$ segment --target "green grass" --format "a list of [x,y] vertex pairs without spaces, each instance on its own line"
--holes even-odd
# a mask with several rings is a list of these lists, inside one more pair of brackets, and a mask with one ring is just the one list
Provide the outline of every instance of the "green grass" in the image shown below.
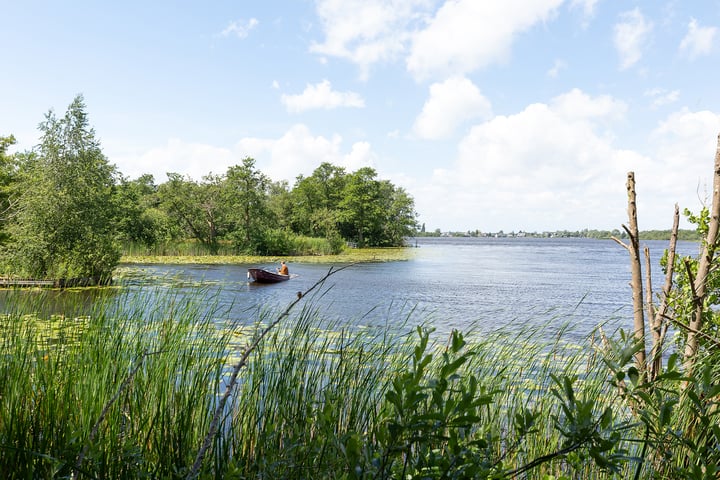
[[[387,321],[405,328],[358,328],[324,321],[320,293],[293,311],[253,350],[225,409],[221,425],[198,474],[202,478],[398,478],[407,476],[493,478],[548,458],[522,474],[522,478],[631,478],[638,464],[644,432],[636,414],[609,380],[616,378],[591,345],[566,342],[564,330],[551,340],[540,330],[442,336],[411,327],[424,321],[415,310]],[[0,478],[116,478],[183,478],[188,477],[234,365],[262,328],[277,318],[279,312],[259,310],[254,318],[233,319],[199,288],[189,300],[148,290],[147,297],[101,302],[83,317],[41,317],[43,293],[9,305],[0,320]],[[681,471],[678,457],[694,458],[686,441],[668,437],[676,462],[655,465],[658,471]],[[674,415],[668,430],[688,423],[690,417],[712,423],[716,416],[686,405]],[[617,477],[599,468],[595,454],[617,463]],[[713,395],[713,366],[697,397]],[[601,421],[607,407],[617,415],[608,425]],[[670,377],[661,386],[669,399],[674,389]],[[696,429],[710,446],[712,437],[698,425]],[[584,444],[559,455],[579,438]],[[605,451],[601,439],[615,442]],[[646,479],[653,470],[643,463]]]
[[366,248],[348,249],[339,254],[317,255],[260,256],[240,255],[124,255],[121,259],[121,263],[134,264],[245,264],[276,263],[282,260],[294,263],[348,263],[371,262],[400,261],[412,259],[416,252],[414,248],[404,247],[394,248]]

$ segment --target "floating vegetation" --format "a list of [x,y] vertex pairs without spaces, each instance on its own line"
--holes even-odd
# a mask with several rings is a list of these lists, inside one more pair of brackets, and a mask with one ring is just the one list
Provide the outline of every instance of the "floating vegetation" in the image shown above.
[[367,262],[403,261],[412,259],[416,252],[414,248],[402,247],[394,247],[390,248],[367,248],[347,249],[340,254],[332,255],[281,256],[247,256],[211,255],[187,256],[145,256],[141,255],[123,256],[120,263],[128,264],[253,264],[276,263],[282,260],[295,263],[322,263],[333,264]]

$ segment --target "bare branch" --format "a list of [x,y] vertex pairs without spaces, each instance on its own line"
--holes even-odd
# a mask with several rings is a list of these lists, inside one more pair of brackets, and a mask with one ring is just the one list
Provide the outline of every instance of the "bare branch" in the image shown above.
[[678,236],[679,220],[679,207],[676,203],[674,209],[673,223],[667,257],[667,263],[665,281],[662,291],[662,298],[659,307],[652,318],[653,337],[654,343],[651,352],[652,363],[651,366],[651,380],[655,379],[659,373],[662,366],[662,351],[669,323],[665,320],[669,306],[670,294],[672,289],[675,260]]
[[628,251],[630,255],[631,277],[631,281],[633,304],[633,320],[634,326],[633,335],[636,341],[642,345],[635,355],[636,365],[644,379],[647,373],[646,362],[645,333],[645,323],[644,318],[642,273],[639,246],[639,230],[637,220],[637,216],[635,182],[634,172],[628,172],[626,185],[628,197],[628,208],[629,228],[624,225],[623,226],[629,236]]
[[707,235],[704,244],[704,248],[700,260],[694,284],[694,295],[697,299],[695,306],[694,318],[690,322],[688,335],[685,347],[684,358],[684,364],[686,372],[690,373],[693,368],[698,347],[698,332],[702,331],[703,324],[704,304],[709,273],[711,268],[717,244],[720,225],[720,135],[718,135],[717,147],[714,165],[713,188],[712,203]]
[[224,411],[225,405],[237,382],[237,378],[241,369],[246,366],[250,355],[273,328],[283,319],[289,316],[292,309],[308,294],[324,282],[332,275],[349,267],[355,265],[355,263],[338,268],[331,267],[328,272],[324,276],[288,305],[285,311],[280,314],[276,319],[260,332],[250,345],[248,345],[243,352],[238,362],[234,367],[226,388],[224,393],[220,400],[216,409],[207,434],[199,450],[194,463],[187,477],[188,480],[198,478],[205,455],[210,447],[213,439],[216,434]]

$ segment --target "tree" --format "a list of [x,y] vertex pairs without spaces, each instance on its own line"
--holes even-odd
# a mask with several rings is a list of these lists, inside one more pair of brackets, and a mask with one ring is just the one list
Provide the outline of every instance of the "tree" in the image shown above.
[[117,172],[103,154],[94,131],[89,124],[82,95],[78,95],[69,106],[64,117],[58,119],[51,109],[47,114],[44,122],[40,124],[41,142],[36,151],[19,156],[18,178],[12,193],[14,205],[8,230],[11,236],[8,246],[3,250],[12,274],[36,278],[77,279],[97,284],[110,280],[113,271],[120,259],[120,250],[115,241],[114,221],[116,217],[112,195]]
[[116,191],[116,201],[118,209],[118,215],[117,226],[120,240],[127,244],[137,244],[150,249],[173,239],[172,220],[159,206],[158,188],[155,184],[153,175],[145,174],[134,180],[122,178]]
[[339,208],[346,182],[346,175],[344,169],[325,162],[315,169],[310,177],[298,177],[295,187],[292,192],[293,204],[292,225],[296,232],[306,235],[324,237],[330,239],[338,236]]
[[11,209],[10,198],[10,191],[16,176],[16,168],[14,156],[7,153],[10,146],[14,145],[16,141],[13,135],[5,137],[0,136],[0,244],[7,240],[7,237],[3,230]]
[[410,195],[402,188],[393,186],[389,181],[382,181],[381,188],[385,205],[384,211],[385,213],[383,235],[381,240],[381,244],[389,246],[397,246],[402,245],[406,237],[414,235],[417,227],[416,217],[417,217],[414,207],[414,201]]
[[227,199],[231,209],[235,227],[233,235],[235,243],[240,251],[254,253],[262,243],[264,233],[268,226],[270,211],[268,207],[268,190],[270,186],[270,179],[261,172],[255,168],[255,160],[247,156],[240,165],[233,166],[229,168],[226,175],[227,183]]
[[378,241],[381,235],[383,208],[381,197],[381,183],[375,179],[376,171],[369,167],[364,167],[349,175],[343,191],[343,198],[339,205],[343,233],[345,237],[356,242],[359,247],[379,245]]
[[187,236],[195,239],[207,247],[212,254],[216,254],[219,249],[219,239],[230,230],[229,212],[224,190],[224,177],[213,175],[205,176],[202,182],[197,182],[189,178],[183,178],[179,173],[168,173],[168,181],[159,187],[158,192],[162,208],[181,230],[185,231]]

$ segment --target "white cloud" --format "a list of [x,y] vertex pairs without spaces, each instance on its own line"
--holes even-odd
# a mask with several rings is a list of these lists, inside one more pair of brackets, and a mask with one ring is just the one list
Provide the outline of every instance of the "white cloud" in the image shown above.
[[650,35],[653,29],[653,24],[645,19],[638,7],[633,10],[625,12],[621,15],[621,21],[615,25],[614,34],[614,44],[620,57],[620,66],[621,70],[629,68],[636,64],[642,57],[643,51],[650,39]]
[[595,8],[599,0],[572,0],[571,5],[572,8],[579,8],[583,10],[583,14],[587,19],[593,16],[595,12]]
[[711,53],[716,35],[718,30],[716,27],[700,27],[694,18],[688,23],[688,32],[682,40],[679,48],[681,52],[685,53],[691,60],[703,55]]
[[[591,97],[577,89],[552,99],[548,104],[531,104],[515,115],[499,116],[475,126],[459,145],[455,163],[448,168],[435,171],[432,184],[418,195],[418,209],[423,215],[446,223],[437,226],[445,229],[468,224],[467,211],[475,212],[474,228],[489,231],[516,229],[543,230],[618,227],[625,221],[625,180],[627,171],[635,165],[650,162],[644,155],[615,148],[605,130],[606,125],[623,121],[626,105],[608,96]],[[586,219],[586,224],[578,223],[578,219]]]
[[369,144],[362,142],[352,145],[349,153],[342,153],[342,138],[336,135],[329,139],[322,136],[314,136],[306,125],[298,124],[292,127],[278,139],[244,138],[237,143],[235,149],[240,159],[249,156],[256,159],[258,168],[273,180],[287,180],[291,185],[299,174],[308,176],[323,162],[328,162],[345,168],[352,171],[364,166],[373,166],[375,157]]
[[551,68],[547,71],[547,75],[552,78],[557,78],[559,75],[560,71],[565,69],[567,66],[566,62],[562,60],[558,59],[556,59],[554,63],[552,68]]
[[452,77],[441,83],[435,83],[430,86],[430,97],[425,103],[421,113],[417,118],[413,127],[414,133],[421,138],[432,139],[439,139],[449,136],[462,122],[475,118],[488,118],[491,114],[491,104],[481,93],[479,89],[469,80],[463,77]]
[[445,1],[433,16],[433,9],[437,2],[432,0],[396,0],[391,2],[380,0],[317,0],[317,11],[325,35],[324,42],[311,45],[310,52],[346,59],[358,65],[364,79],[373,63],[393,61],[405,57],[408,70],[419,79],[438,74],[464,74],[506,58],[516,34],[552,17],[564,0],[507,0],[501,3],[472,0],[459,0]]
[[360,95],[354,92],[338,92],[333,90],[331,84],[328,80],[324,80],[316,85],[307,85],[302,94],[296,95],[282,95],[281,100],[288,112],[296,113],[312,109],[324,109],[328,110],[340,107],[364,108],[364,101]]
[[417,33],[413,39],[411,52],[407,59],[407,69],[417,78],[421,79],[436,75],[464,74],[506,59],[516,35],[536,24],[550,18],[561,4],[563,0],[508,0],[501,2],[470,0],[457,0],[445,2],[425,29]]
[[396,59],[404,52],[408,36],[407,29],[415,22],[423,16],[423,12],[432,4],[429,0],[398,0],[391,2],[380,0],[317,0],[317,10],[325,35],[324,42],[311,45],[310,52],[347,59],[360,67],[363,75],[366,76],[369,68],[374,63]]
[[220,35],[226,37],[232,35],[234,35],[239,38],[245,38],[249,35],[250,31],[254,29],[260,23],[256,18],[252,18],[246,21],[233,21],[222,31]]
[[651,98],[653,107],[659,107],[674,103],[678,100],[680,96],[680,92],[677,90],[668,91],[668,90],[660,88],[655,88],[644,91],[644,95]]
[[110,157],[111,162],[116,164],[123,175],[133,179],[148,173],[153,175],[156,183],[164,183],[167,179],[166,173],[178,173],[184,176],[189,176],[195,180],[199,180],[204,176],[210,174],[224,174],[228,167],[238,163],[239,159],[230,149],[203,144],[188,142],[174,138],[168,140],[166,145],[148,150],[142,153],[130,154],[126,153]]
[[[674,203],[697,212],[703,200],[709,200],[712,189],[713,164],[720,127],[720,114],[708,111],[694,112],[684,108],[666,117],[637,150],[618,147],[606,128],[623,121],[627,105],[609,96],[591,96],[579,90],[573,90],[543,103],[532,104],[514,115],[500,116],[475,126],[459,145],[456,159],[452,165],[434,172],[432,183],[414,190],[421,221],[426,222],[429,228],[457,230],[478,228],[483,231],[516,230],[532,231],[592,228],[613,229],[627,223],[627,198],[625,190],[627,171],[635,174],[640,229],[667,229],[671,228]],[[682,218],[681,228],[691,228]]]

